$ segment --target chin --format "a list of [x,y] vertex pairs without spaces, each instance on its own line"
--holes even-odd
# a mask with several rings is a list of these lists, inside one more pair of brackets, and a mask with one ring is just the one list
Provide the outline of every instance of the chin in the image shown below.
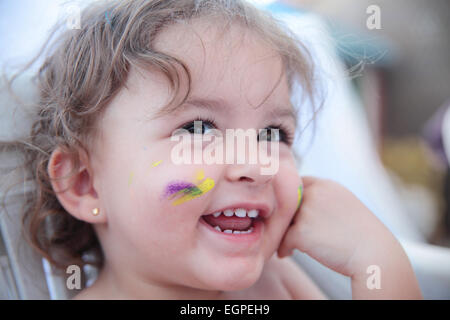
[[258,263],[252,262],[251,263],[243,261],[239,264],[231,265],[224,267],[217,268],[216,271],[210,274],[209,285],[211,289],[225,291],[237,291],[246,289],[250,287],[255,284],[260,277],[262,272],[263,263],[257,262]]

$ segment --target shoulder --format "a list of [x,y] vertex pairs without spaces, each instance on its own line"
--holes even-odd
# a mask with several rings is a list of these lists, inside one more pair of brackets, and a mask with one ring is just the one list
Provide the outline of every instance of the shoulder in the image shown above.
[[290,257],[280,258],[275,254],[267,263],[267,271],[277,278],[280,283],[287,291],[292,299],[326,299],[325,294],[320,289],[298,264]]

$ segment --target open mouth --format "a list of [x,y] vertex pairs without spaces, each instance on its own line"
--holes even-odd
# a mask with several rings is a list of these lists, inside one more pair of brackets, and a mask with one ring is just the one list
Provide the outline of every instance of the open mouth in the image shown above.
[[258,209],[252,209],[248,210],[241,208],[235,209],[228,209],[211,214],[205,215],[201,217],[204,221],[215,229],[219,232],[230,234],[248,234],[254,232],[254,224],[256,220],[261,220],[260,213]]

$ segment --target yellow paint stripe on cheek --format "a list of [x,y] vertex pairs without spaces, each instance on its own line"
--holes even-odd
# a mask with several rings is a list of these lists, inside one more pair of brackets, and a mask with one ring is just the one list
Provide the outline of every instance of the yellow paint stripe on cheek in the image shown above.
[[186,194],[180,198],[172,202],[173,205],[178,205],[194,199],[204,194],[214,188],[215,184],[213,179],[209,178],[208,178],[198,185],[197,184],[197,188],[202,192],[200,193],[190,194]]
[[159,161],[152,164],[152,167],[155,167],[162,163],[162,160]]
[[204,170],[199,170],[196,174],[196,182],[198,183],[205,178],[205,175]]
[[213,179],[209,178],[206,178],[202,183],[197,186],[202,192],[203,193],[205,193],[209,191],[213,188],[215,184]]

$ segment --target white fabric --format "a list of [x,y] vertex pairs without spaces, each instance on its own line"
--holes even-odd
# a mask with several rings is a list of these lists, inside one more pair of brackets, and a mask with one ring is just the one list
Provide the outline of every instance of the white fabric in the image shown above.
[[[310,141],[313,127],[309,127],[296,143],[295,147],[304,155],[300,175],[310,175],[334,180],[345,186],[357,196],[399,239],[412,264],[425,299],[450,299],[450,249],[435,246],[423,243],[424,239],[416,226],[412,224],[395,188],[380,160],[370,135],[369,126],[361,104],[350,85],[343,66],[337,57],[327,29],[320,17],[310,13],[280,13],[275,11],[274,16],[285,22],[303,41],[311,52],[319,68],[326,94],[326,101],[317,118],[317,127],[314,139]],[[294,258],[326,293],[331,299],[351,299],[350,279],[326,268],[305,254],[295,251]],[[447,150],[450,150],[450,111],[446,117]],[[302,129],[309,118],[300,120],[299,124]]]

